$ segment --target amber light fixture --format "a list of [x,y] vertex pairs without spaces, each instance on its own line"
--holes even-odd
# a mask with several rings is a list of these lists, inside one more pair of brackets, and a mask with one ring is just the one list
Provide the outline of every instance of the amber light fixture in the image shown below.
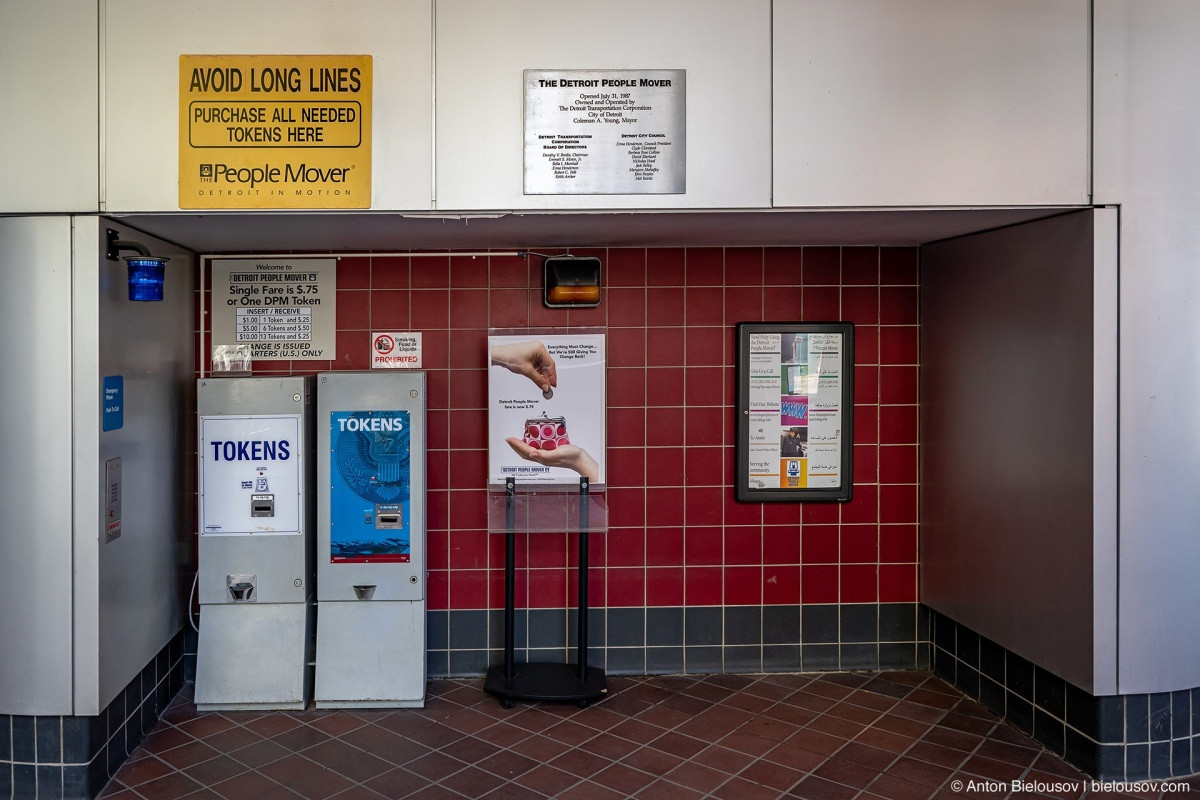
[[595,307],[600,304],[601,296],[600,284],[601,274],[601,261],[596,257],[550,256],[543,260],[544,283],[543,305],[550,308],[563,307]]

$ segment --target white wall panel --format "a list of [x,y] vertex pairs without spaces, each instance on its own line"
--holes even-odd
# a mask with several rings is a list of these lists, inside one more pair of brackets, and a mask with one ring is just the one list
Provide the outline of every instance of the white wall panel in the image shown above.
[[71,436],[71,324],[71,225],[68,217],[0,218],[0,333],[7,345],[0,350],[0,367],[7,383],[4,413],[0,415],[0,507],[4,524],[0,540],[0,714],[59,715],[72,713],[71,677],[72,523],[69,499]]
[[1200,686],[1200,539],[1200,414],[1196,413],[1200,391],[1200,313],[1200,188],[1200,147],[1200,89],[1194,77],[1200,68],[1200,53],[1195,44],[1200,25],[1200,5],[1191,0],[1096,0],[1096,198],[1121,205],[1120,474],[1120,686],[1122,693],[1159,692]]
[[1089,9],[1087,0],[906,0],[774,0],[774,186],[776,206],[1019,205],[1079,204],[1088,202]]
[[0,139],[0,213],[77,212],[97,211],[99,198],[98,113],[98,25],[96,0],[4,0],[0,5],[0,108],[3,112]]
[[429,210],[432,200],[431,10],[429,0],[348,0],[334,4],[317,0],[221,0],[189,4],[136,0],[108,0],[104,31],[108,47],[104,78],[106,211],[178,211],[179,111],[179,55],[184,54],[367,54],[373,57],[372,204],[373,209]]
[[[768,0],[615,0],[601,4],[572,0],[549,5],[531,0],[439,0],[436,4],[437,143],[437,208],[444,210],[495,209],[765,207],[770,204],[770,10]],[[523,190],[523,74],[524,69],[685,69],[687,86],[687,194],[590,195],[524,195]]]

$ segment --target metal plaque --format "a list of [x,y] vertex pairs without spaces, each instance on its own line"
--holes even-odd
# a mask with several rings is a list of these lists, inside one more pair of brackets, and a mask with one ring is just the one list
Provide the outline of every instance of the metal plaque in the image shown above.
[[524,194],[683,194],[686,190],[686,69],[660,70],[525,70],[524,75]]

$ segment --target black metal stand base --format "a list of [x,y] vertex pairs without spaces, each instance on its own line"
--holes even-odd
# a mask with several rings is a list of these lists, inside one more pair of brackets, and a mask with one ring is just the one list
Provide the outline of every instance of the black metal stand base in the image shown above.
[[502,664],[491,667],[488,671],[484,687],[487,692],[499,698],[504,708],[512,708],[514,700],[562,702],[574,702],[582,708],[592,701],[604,697],[607,692],[605,671],[594,667],[588,667],[582,681],[576,664],[535,662],[514,665],[511,678],[506,676],[506,666]]
[[576,664],[535,662],[520,664],[515,663],[514,619],[515,613],[514,587],[515,583],[515,478],[506,478],[505,606],[504,627],[504,662],[488,669],[484,690],[499,698],[503,707],[512,708],[515,700],[575,702],[582,708],[607,693],[605,673],[602,669],[586,666],[588,659],[588,584],[589,479],[581,476],[579,492],[579,514],[578,599],[576,611]]

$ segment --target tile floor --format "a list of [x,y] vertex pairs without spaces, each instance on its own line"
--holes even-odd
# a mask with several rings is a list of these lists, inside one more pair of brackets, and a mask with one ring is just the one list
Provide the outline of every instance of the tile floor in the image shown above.
[[565,800],[700,800],[924,798],[1087,797],[1200,798],[1200,779],[1186,792],[1147,791],[1133,795],[1090,789],[1083,775],[928,672],[609,677],[609,696],[583,710],[571,704],[518,703],[510,710],[482,691],[482,680],[431,680],[425,709],[235,713],[197,713],[187,686],[101,794],[107,800],[258,800],[410,798],[424,800],[550,798]]

